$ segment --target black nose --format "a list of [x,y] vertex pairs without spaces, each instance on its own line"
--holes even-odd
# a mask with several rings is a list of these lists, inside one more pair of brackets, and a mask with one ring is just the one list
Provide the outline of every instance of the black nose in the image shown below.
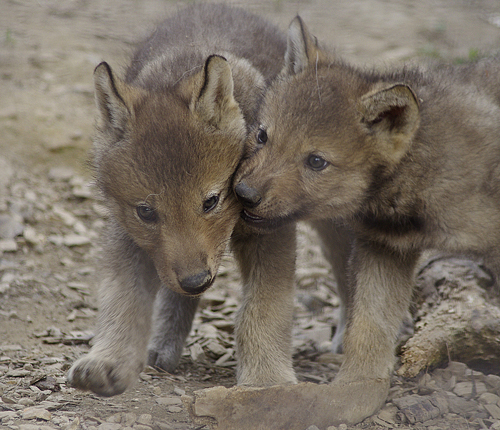
[[201,294],[211,286],[213,279],[209,271],[204,271],[195,275],[187,277],[179,281],[181,288],[187,293],[192,295]]
[[248,186],[245,182],[241,182],[235,186],[235,192],[238,198],[243,205],[248,208],[253,208],[257,206],[261,203],[262,199],[258,191],[253,188]]

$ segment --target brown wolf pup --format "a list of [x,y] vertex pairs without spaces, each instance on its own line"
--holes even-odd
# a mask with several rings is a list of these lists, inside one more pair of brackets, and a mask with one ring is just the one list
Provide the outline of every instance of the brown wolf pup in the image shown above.
[[486,59],[470,65],[406,68],[390,73],[365,72],[349,66],[318,45],[298,16],[290,25],[283,75],[269,88],[259,114],[259,124],[250,140],[250,150],[235,177],[235,192],[245,207],[242,216],[251,227],[269,230],[300,220],[310,220],[318,228],[339,280],[340,295],[346,310],[347,323],[343,343],[345,360],[334,383],[346,408],[339,412],[339,421],[356,422],[375,412],[385,399],[393,367],[395,340],[411,298],[415,265],[422,250],[431,248],[483,257],[493,272],[500,276],[500,58]]
[[[249,124],[253,122],[265,86],[282,68],[286,37],[262,19],[239,9],[221,5],[196,5],[181,11],[163,23],[137,50],[122,81],[105,62],[96,67],[94,78],[98,116],[94,152],[96,183],[109,207],[109,226],[104,239],[98,332],[90,353],[74,363],[67,378],[73,386],[107,396],[121,393],[135,380],[146,363],[171,371],[177,366],[198,302],[197,297],[211,286],[230,238],[241,269],[244,285],[243,299],[236,330],[239,357],[238,384],[265,385],[296,382],[291,362],[290,336],[293,304],[292,299],[295,242],[293,228],[286,227],[288,241],[279,241],[280,232],[264,236],[251,235],[240,219],[241,208],[231,189],[232,177],[241,158]],[[272,306],[283,308],[285,317],[279,320],[271,310]],[[266,306],[258,306],[263,296],[267,297]]]

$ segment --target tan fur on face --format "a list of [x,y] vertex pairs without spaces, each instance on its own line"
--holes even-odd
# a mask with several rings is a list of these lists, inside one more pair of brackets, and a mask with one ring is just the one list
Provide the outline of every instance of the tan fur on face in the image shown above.
[[[112,207],[112,211],[140,247],[147,251],[155,263],[161,279],[167,286],[181,293],[178,283],[185,276],[205,270],[215,276],[221,256],[225,249],[233,227],[238,218],[238,206],[229,190],[231,177],[242,155],[242,142],[246,134],[242,113],[232,96],[233,88],[230,67],[221,56],[209,59],[208,70],[201,71],[179,86],[179,91],[159,95],[145,94],[144,90],[137,90],[109,74],[109,83],[98,72],[96,80],[107,94],[101,96],[105,103],[101,105],[105,123],[110,117],[123,128],[121,140],[113,146],[104,148],[98,154],[100,188]],[[156,210],[159,218],[155,223],[144,223],[135,212],[139,204],[148,204]],[[220,204],[212,213],[204,214],[203,203],[213,195],[219,196]],[[158,122],[158,112],[165,112],[165,117]],[[110,126],[102,125],[101,131]]]

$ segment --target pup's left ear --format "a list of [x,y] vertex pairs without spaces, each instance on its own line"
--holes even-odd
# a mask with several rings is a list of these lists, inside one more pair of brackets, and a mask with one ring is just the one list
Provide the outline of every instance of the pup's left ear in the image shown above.
[[405,155],[418,128],[420,121],[419,103],[416,94],[407,84],[394,84],[387,87],[370,92],[361,97],[358,107],[361,114],[361,121],[369,136],[374,139],[377,151],[381,157],[392,163],[397,163]]
[[234,97],[234,86],[232,74],[230,66],[226,59],[217,55],[213,55],[207,58],[204,68],[201,88],[198,94],[194,96],[191,105],[192,112],[209,125],[222,130],[232,130],[236,128],[245,128],[244,118],[239,106]]
[[292,75],[300,73],[310,65],[315,65],[318,60],[323,57],[322,53],[318,45],[318,40],[309,31],[301,17],[298,14],[291,22],[288,29],[287,42],[287,49],[285,55],[285,65],[281,72],[282,75]]

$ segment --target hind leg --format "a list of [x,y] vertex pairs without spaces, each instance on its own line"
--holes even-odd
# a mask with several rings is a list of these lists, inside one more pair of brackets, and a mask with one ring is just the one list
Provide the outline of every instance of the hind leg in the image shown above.
[[199,302],[199,298],[194,298],[181,295],[163,286],[158,293],[156,298],[153,322],[153,335],[149,345],[148,358],[148,364],[152,366],[157,367],[168,372],[172,372],[177,366],[183,351],[185,341],[191,329],[193,319]]
[[238,358],[237,380],[239,385],[262,386],[297,383],[292,364],[291,334],[293,319],[295,262],[296,245],[295,236],[295,225],[289,225],[267,234],[250,234],[244,225],[238,224],[232,239],[232,247],[241,271],[243,282],[243,301],[237,317],[236,328],[236,338]]
[[154,299],[159,285],[159,281],[152,261],[128,237],[118,226],[114,224],[105,244],[103,268],[104,275],[100,289],[100,310],[97,334],[90,352],[75,362],[69,371],[68,380],[72,386],[85,390],[89,390],[104,396],[111,396],[122,393],[127,387],[135,381],[145,365],[147,343],[149,338]]
[[343,350],[342,344],[347,320],[347,311],[350,305],[351,299],[347,276],[347,268],[352,249],[353,235],[349,229],[330,220],[324,221],[317,221],[310,223],[317,232],[321,241],[323,253],[326,259],[330,262],[337,284],[337,289],[336,291],[340,301],[340,316],[332,342],[332,351],[340,354]]

